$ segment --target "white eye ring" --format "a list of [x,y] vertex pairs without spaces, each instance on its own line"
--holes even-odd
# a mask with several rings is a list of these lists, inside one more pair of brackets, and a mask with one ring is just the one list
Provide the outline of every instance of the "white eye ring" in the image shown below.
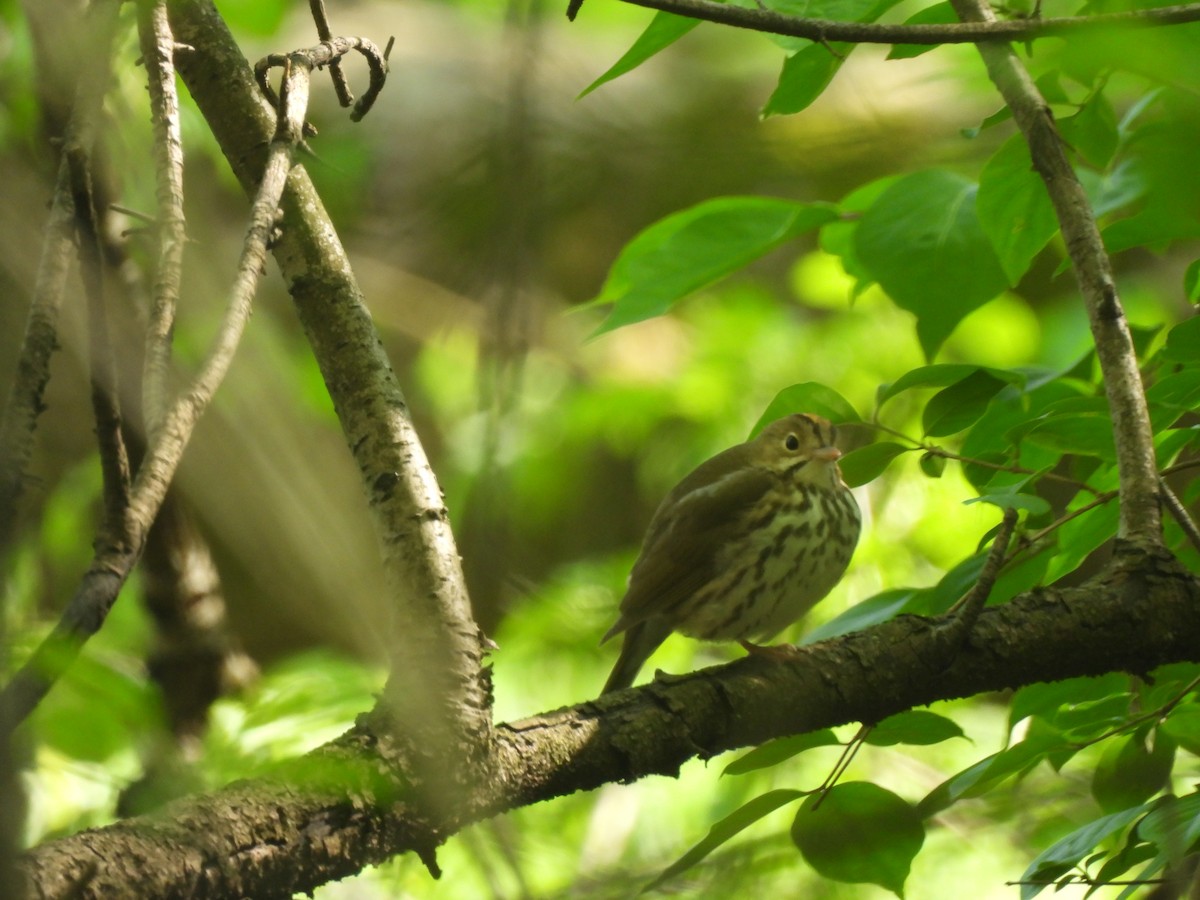
[[786,438],[784,443],[787,450],[793,452],[799,449],[800,445],[800,442],[798,438],[795,434],[789,434]]

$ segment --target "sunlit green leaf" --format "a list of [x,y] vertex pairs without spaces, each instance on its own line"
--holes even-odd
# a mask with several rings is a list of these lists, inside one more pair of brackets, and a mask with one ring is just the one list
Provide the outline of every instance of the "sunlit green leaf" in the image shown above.
[[817,747],[837,745],[841,743],[830,729],[822,729],[814,732],[775,739],[753,749],[727,766],[721,774],[728,775],[739,775],[777,765],[803,752]]
[[957,723],[950,719],[927,710],[911,710],[888,717],[874,726],[865,738],[866,743],[879,746],[889,746],[897,744],[930,745],[959,737],[965,737],[964,733]]
[[969,498],[963,502],[969,504],[979,502],[987,503],[1005,509],[1025,510],[1036,516],[1046,514],[1050,509],[1050,503],[1043,498],[1035,495],[1018,492],[994,492],[981,495],[975,498]]
[[727,197],[710,200],[670,216],[648,227],[627,244],[613,265],[599,296],[591,303],[615,305],[596,335],[665,313],[682,298],[740,268],[783,243],[836,217],[836,210],[828,204],[806,204],[764,197]]
[[798,811],[791,830],[792,838],[807,862],[824,877],[848,883],[873,883],[901,896],[914,858],[924,842],[924,825],[913,806],[888,790],[868,782],[847,782],[836,785],[823,795],[810,795]]
[[1107,461],[1115,461],[1116,457],[1111,420],[1102,414],[1061,414],[1048,417],[1040,421],[1025,436],[1025,440],[1033,444],[1065,453],[1073,453],[1088,456],[1095,456]]
[[794,413],[813,413],[823,416],[835,424],[862,421],[853,406],[832,388],[815,382],[806,382],[784,388],[774,397],[753,428],[751,434],[755,434],[772,421]]
[[1033,167],[1027,143],[1019,133],[1009,139],[989,160],[980,174],[978,205],[979,222],[995,249],[1010,284],[1015,286],[1025,274],[1033,260],[1057,232],[1058,224],[1044,183]]
[[801,644],[809,644],[869,627],[891,619],[903,612],[910,611],[910,604],[919,592],[914,589],[895,589],[882,592],[855,605],[830,621],[807,632],[802,639]]
[[839,467],[847,484],[851,487],[856,487],[869,482],[878,477],[897,456],[911,449],[894,442],[877,442],[850,452],[839,461]]
[[918,388],[943,387],[954,384],[978,372],[984,372],[994,378],[1012,384],[1022,385],[1025,377],[1019,372],[965,364],[933,364],[911,370],[886,387],[880,394],[878,400],[880,404],[907,390]]
[[1118,143],[1118,130],[1115,112],[1102,91],[1097,91],[1087,100],[1076,114],[1058,120],[1058,125],[1067,143],[1078,152],[1093,166],[1099,169],[1107,167],[1116,151]]
[[1200,707],[1195,704],[1187,704],[1174,708],[1161,726],[1161,730],[1167,733],[1182,747],[1194,755],[1200,755]]
[[836,42],[828,45],[813,43],[786,58],[775,89],[762,111],[763,117],[799,113],[817,99],[829,84],[846,58],[856,45],[842,42]]
[[1193,303],[1200,301],[1200,260],[1195,260],[1188,266],[1184,276],[1184,288],[1185,294],[1188,300]]
[[695,865],[716,849],[743,830],[777,809],[804,796],[802,792],[794,790],[774,790],[753,799],[711,826],[706,837],[693,847],[682,857],[671,865],[643,889],[643,893],[653,890],[670,879]]
[[846,273],[855,279],[854,295],[856,296],[873,284],[875,280],[858,259],[855,247],[855,235],[859,225],[860,213],[868,208],[894,183],[899,180],[899,176],[890,176],[869,183],[853,191],[839,202],[841,216],[820,228],[819,243],[822,250],[839,258]]
[[930,478],[941,478],[945,471],[946,465],[946,459],[943,455],[932,452],[926,452],[921,455],[919,459],[919,466],[924,475]]
[[604,84],[636,68],[700,24],[701,20],[659,11],[630,48],[616,63],[589,85],[579,94],[580,99]]
[[1158,380],[1146,390],[1146,398],[1151,410],[1152,421],[1157,429],[1165,428],[1174,423],[1180,415],[1193,412],[1200,403],[1200,367],[1181,370]]
[[1115,500],[1099,505],[1082,513],[1061,526],[1059,536],[1060,552],[1052,561],[1047,571],[1047,583],[1052,583],[1075,569],[1104,542],[1115,537],[1119,511]]
[[954,434],[968,428],[980,418],[993,397],[1006,386],[1006,381],[996,377],[986,370],[977,369],[961,380],[947,387],[933,396],[926,405],[923,416],[923,428],[927,436],[938,437]]
[[927,357],[932,357],[960,320],[973,310],[1002,292],[1008,282],[976,213],[977,185],[962,176],[944,170],[930,170],[911,174],[892,184],[864,214],[854,238],[858,259],[899,306],[916,314],[918,337]]
[[1102,699],[1114,694],[1124,693],[1128,687],[1128,676],[1118,673],[1103,676],[1074,678],[1056,682],[1028,685],[1019,689],[1014,695],[1010,705],[1009,728],[1011,729],[1028,716],[1039,716],[1052,722],[1059,708],[1068,704],[1073,705]]
[[1185,363],[1200,364],[1200,316],[1193,316],[1174,326],[1168,334],[1165,350],[1165,355],[1170,359]]

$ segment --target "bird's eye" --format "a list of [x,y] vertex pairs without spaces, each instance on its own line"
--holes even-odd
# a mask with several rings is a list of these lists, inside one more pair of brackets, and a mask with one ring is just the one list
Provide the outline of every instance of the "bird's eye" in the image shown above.
[[793,452],[799,449],[800,446],[800,442],[798,438],[795,434],[789,434],[785,440],[785,446],[787,450]]

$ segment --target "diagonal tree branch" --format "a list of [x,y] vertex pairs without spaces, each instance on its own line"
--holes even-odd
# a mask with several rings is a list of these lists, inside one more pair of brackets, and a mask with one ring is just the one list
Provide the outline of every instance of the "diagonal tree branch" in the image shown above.
[[127,514],[119,527],[108,521],[97,539],[95,556],[56,626],[0,693],[0,735],[7,734],[29,715],[77,655],[85,642],[100,628],[125,581],[142,552],[146,538],[196,424],[228,370],[250,314],[252,300],[266,257],[267,248],[291,162],[291,148],[299,141],[307,97],[307,78],[286,81],[291,89],[281,101],[280,124],[268,148],[229,302],[209,352],[190,386],[172,402],[150,442],[132,488]]
[[[376,720],[382,731],[394,730],[388,722],[403,722],[406,750],[435,783],[445,779],[461,787],[484,761],[491,734],[490,680],[481,664],[486,645],[472,617],[443,495],[412,424],[409,411],[335,231],[302,166],[293,168],[283,200],[283,232],[274,250],[356,463],[375,524],[396,610],[391,673]],[[179,0],[168,7],[176,38],[197,49],[178,60],[179,70],[243,187],[251,191],[261,169],[264,137],[270,126],[270,114],[249,66],[210,0]]]
[[988,43],[1032,40],[1036,38],[1107,29],[1167,26],[1200,21],[1200,4],[1189,4],[1087,16],[1021,19],[1000,21],[994,19],[966,21],[956,24],[926,24],[900,25],[854,22],[793,16],[759,7],[746,7],[709,0],[622,0],[631,4],[696,19],[768,33],[805,38],[821,43],[839,41],[859,43],[910,44]]
[[177,801],[157,816],[129,820],[43,845],[26,856],[24,869],[42,899],[108,897],[132,880],[146,896],[287,898],[409,850],[423,854],[466,825],[505,811],[614,782],[677,773],[683,763],[774,738],[857,721],[876,721],[919,705],[1039,682],[1118,671],[1144,673],[1167,662],[1200,660],[1200,582],[1167,556],[1129,551],[1090,584],[1064,590],[1038,589],[981,612],[964,650],[946,666],[941,621],[908,616],[806,648],[796,661],[782,664],[752,657],[497,727],[493,747],[496,776],[458,794],[453,805],[429,806],[407,785],[406,762],[392,744],[361,726],[266,778],[241,782],[215,793]]
[[91,149],[69,138],[64,149],[70,179],[81,270],[88,311],[90,387],[103,487],[104,507],[104,528],[117,533],[124,532],[129,503],[130,464],[123,434],[117,371],[106,299],[104,263],[91,175]]
[[165,0],[138,0],[138,31],[140,48],[147,72],[153,124],[156,177],[158,255],[154,294],[147,331],[142,387],[146,434],[149,439],[157,431],[167,406],[172,334],[181,282],[186,233],[183,205],[183,181],[184,163],[174,65],[174,42],[167,19]]
[[[990,43],[977,47],[990,75],[1029,145],[1034,167],[1045,183],[1079,283],[1098,356],[1112,419],[1120,481],[1120,514],[1118,537],[1148,546],[1161,544],[1161,513],[1152,429],[1135,351],[1110,264],[1088,198],[1075,173],[1049,107],[1010,45]],[[950,0],[962,20],[991,23],[996,19],[986,0]]]
[[[19,501],[24,491],[26,470],[33,451],[37,421],[44,408],[44,395],[50,376],[50,359],[58,347],[57,319],[64,293],[67,275],[76,252],[73,242],[75,223],[71,171],[64,153],[59,170],[45,235],[15,378],[0,420],[0,551],[9,544]],[[97,121],[110,74],[112,41],[115,33],[119,3],[112,0],[91,4],[87,24],[93,35],[91,58],[81,67],[71,115],[64,137],[64,146],[90,149],[96,140]]]

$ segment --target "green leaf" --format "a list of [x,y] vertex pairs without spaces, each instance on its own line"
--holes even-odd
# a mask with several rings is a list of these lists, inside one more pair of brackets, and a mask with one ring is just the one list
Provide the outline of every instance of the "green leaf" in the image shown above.
[[878,477],[897,456],[911,449],[894,442],[878,442],[847,453],[838,463],[846,484],[851,487],[856,487],[869,482]]
[[1194,316],[1172,327],[1168,334],[1164,351],[1164,355],[1169,359],[1185,363],[1200,364],[1200,316]]
[[1102,817],[1072,832],[1036,857],[1022,876],[1021,882],[1037,882],[1023,884],[1021,890],[1022,900],[1036,896],[1047,885],[1052,883],[1071,869],[1103,841],[1128,826],[1148,809],[1147,804]]
[[1157,845],[1161,851],[1175,856],[1181,848],[1184,852],[1189,852],[1200,837],[1200,793],[1195,792],[1181,797],[1167,796],[1154,803],[1152,809],[1137,826],[1138,836]]
[[1106,541],[1115,537],[1118,520],[1118,506],[1115,499],[1085,512],[1067,522],[1060,528],[1058,537],[1060,553],[1055,556],[1047,570],[1046,583],[1051,583],[1075,570],[1086,558]]
[[751,800],[713,825],[706,836],[679,859],[673,863],[643,889],[642,894],[657,888],[671,878],[689,869],[709,854],[743,830],[777,809],[804,796],[803,792],[792,790],[773,790]]
[[1200,301],[1200,260],[1194,260],[1188,267],[1185,273],[1184,280],[1184,286],[1185,294],[1189,302],[1194,304]]
[[1011,701],[1008,726],[1010,730],[1027,717],[1036,716],[1052,722],[1056,713],[1063,706],[1096,701],[1115,694],[1127,695],[1129,677],[1119,673],[1101,676],[1073,678],[1057,682],[1029,685],[1018,690]]
[[829,84],[846,58],[856,45],[842,42],[827,45],[813,43],[786,58],[776,87],[762,111],[762,117],[792,114],[802,111],[818,98]]
[[931,358],[963,317],[1004,290],[1008,281],[976,214],[976,184],[949,171],[931,170],[908,175],[892,184],[864,214],[854,238],[857,258],[899,306],[917,315],[917,334],[927,357]]
[[833,619],[804,634],[800,643],[806,645],[866,628],[890,620],[901,613],[910,611],[910,605],[919,591],[911,588],[886,590],[856,604]]
[[774,766],[810,749],[822,746],[840,745],[841,743],[831,729],[823,729],[818,731],[775,739],[753,749],[728,765],[723,771],[722,775],[739,775]]
[[1194,755],[1200,755],[1200,707],[1195,704],[1188,704],[1175,707],[1161,726],[1161,730],[1167,733],[1181,746]]
[[1088,701],[1071,704],[1059,710],[1051,720],[1052,724],[1067,739],[1077,743],[1093,740],[1126,726],[1130,711],[1131,695],[1127,692],[1117,692],[1110,696]]
[[880,392],[877,402],[881,405],[888,400],[907,390],[916,388],[943,387],[954,384],[965,379],[976,372],[982,371],[997,379],[1021,386],[1025,384],[1025,377],[1021,372],[964,364],[934,364],[911,370],[889,385]]
[[[945,0],[922,9],[904,21],[904,25],[927,24],[952,24],[960,21],[951,4]],[[910,58],[918,56],[942,46],[938,44],[895,44],[887,56],[887,60]]]
[[923,817],[931,816],[947,808],[960,799],[979,796],[1016,774],[1027,771],[1046,759],[1053,753],[1060,751],[1068,746],[1066,741],[1056,733],[1032,732],[1025,740],[985,758],[953,776],[930,792],[918,806]]
[[864,740],[868,744],[879,746],[889,746],[897,744],[930,745],[959,737],[965,737],[964,733],[957,723],[945,717],[926,710],[912,710],[891,716],[875,725]]
[[993,397],[1008,385],[985,369],[977,369],[969,375],[934,395],[926,405],[923,415],[923,428],[926,435],[936,437],[954,434],[968,428],[981,418]]
[[1005,509],[1027,510],[1030,514],[1035,516],[1047,514],[1051,508],[1049,502],[1043,498],[1035,495],[1013,491],[1015,492],[992,492],[962,501],[964,505],[968,505],[979,502],[987,503]]
[[673,43],[698,25],[701,20],[659,11],[647,27],[630,48],[616,63],[589,85],[579,94],[577,99],[581,99],[604,84],[636,68],[653,56]]
[[844,197],[839,204],[842,216],[820,228],[819,245],[823,251],[839,258],[845,272],[856,280],[852,296],[857,296],[874,283],[874,279],[859,261],[854,248],[854,241],[860,218],[858,214],[869,208],[900,176],[888,176],[862,186]]
[[1151,410],[1152,419],[1156,431],[1163,429],[1172,424],[1181,414],[1190,413],[1200,404],[1200,367],[1189,367],[1156,380],[1146,391],[1146,398]]
[[595,335],[660,315],[685,296],[716,281],[789,240],[836,218],[836,210],[829,204],[805,204],[773,198],[740,196],[713,199],[672,215],[643,230],[619,254],[600,293],[591,305],[613,303],[614,307]]
[[936,479],[941,478],[944,473],[946,465],[946,458],[939,454],[932,452],[927,452],[922,454],[919,460],[919,466],[922,471],[927,477]]
[[1058,120],[1058,125],[1067,143],[1097,169],[1105,169],[1111,161],[1117,149],[1119,139],[1117,121],[1114,110],[1101,91],[1096,91],[1083,105],[1075,115]]
[[1093,773],[1091,788],[1092,794],[1103,811],[1110,813],[1117,812],[1146,801],[1162,790],[1167,783],[1173,766],[1176,743],[1170,736],[1158,730],[1145,727],[1132,734],[1113,738],[1107,741],[1104,752]]
[[1101,414],[1066,414],[1050,416],[1040,421],[1023,438],[1030,443],[1060,452],[1097,457],[1108,462],[1115,462],[1116,456],[1111,419]]
[[822,876],[840,882],[877,884],[901,897],[912,862],[924,842],[924,825],[913,806],[890,791],[869,782],[849,782],[836,785],[823,796],[815,794],[807,798],[798,811],[791,830],[792,839],[807,862]]
[[986,164],[980,175],[978,202],[979,223],[993,246],[1007,277],[1009,284],[1015,286],[1028,270],[1032,262],[1058,230],[1057,220],[1043,181],[1033,168],[1027,143],[1021,135],[1015,135],[1006,142]]
[[921,615],[935,615],[943,613],[955,603],[978,577],[985,560],[985,554],[977,554],[964,560],[949,570],[935,586],[921,589],[905,588],[884,591],[857,604],[831,620],[804,635],[800,643],[809,644],[887,621],[902,613],[911,613]]
[[784,388],[772,400],[751,431],[751,436],[755,435],[771,422],[793,413],[812,413],[823,416],[835,424],[862,421],[853,406],[835,390],[817,382],[805,382]]

